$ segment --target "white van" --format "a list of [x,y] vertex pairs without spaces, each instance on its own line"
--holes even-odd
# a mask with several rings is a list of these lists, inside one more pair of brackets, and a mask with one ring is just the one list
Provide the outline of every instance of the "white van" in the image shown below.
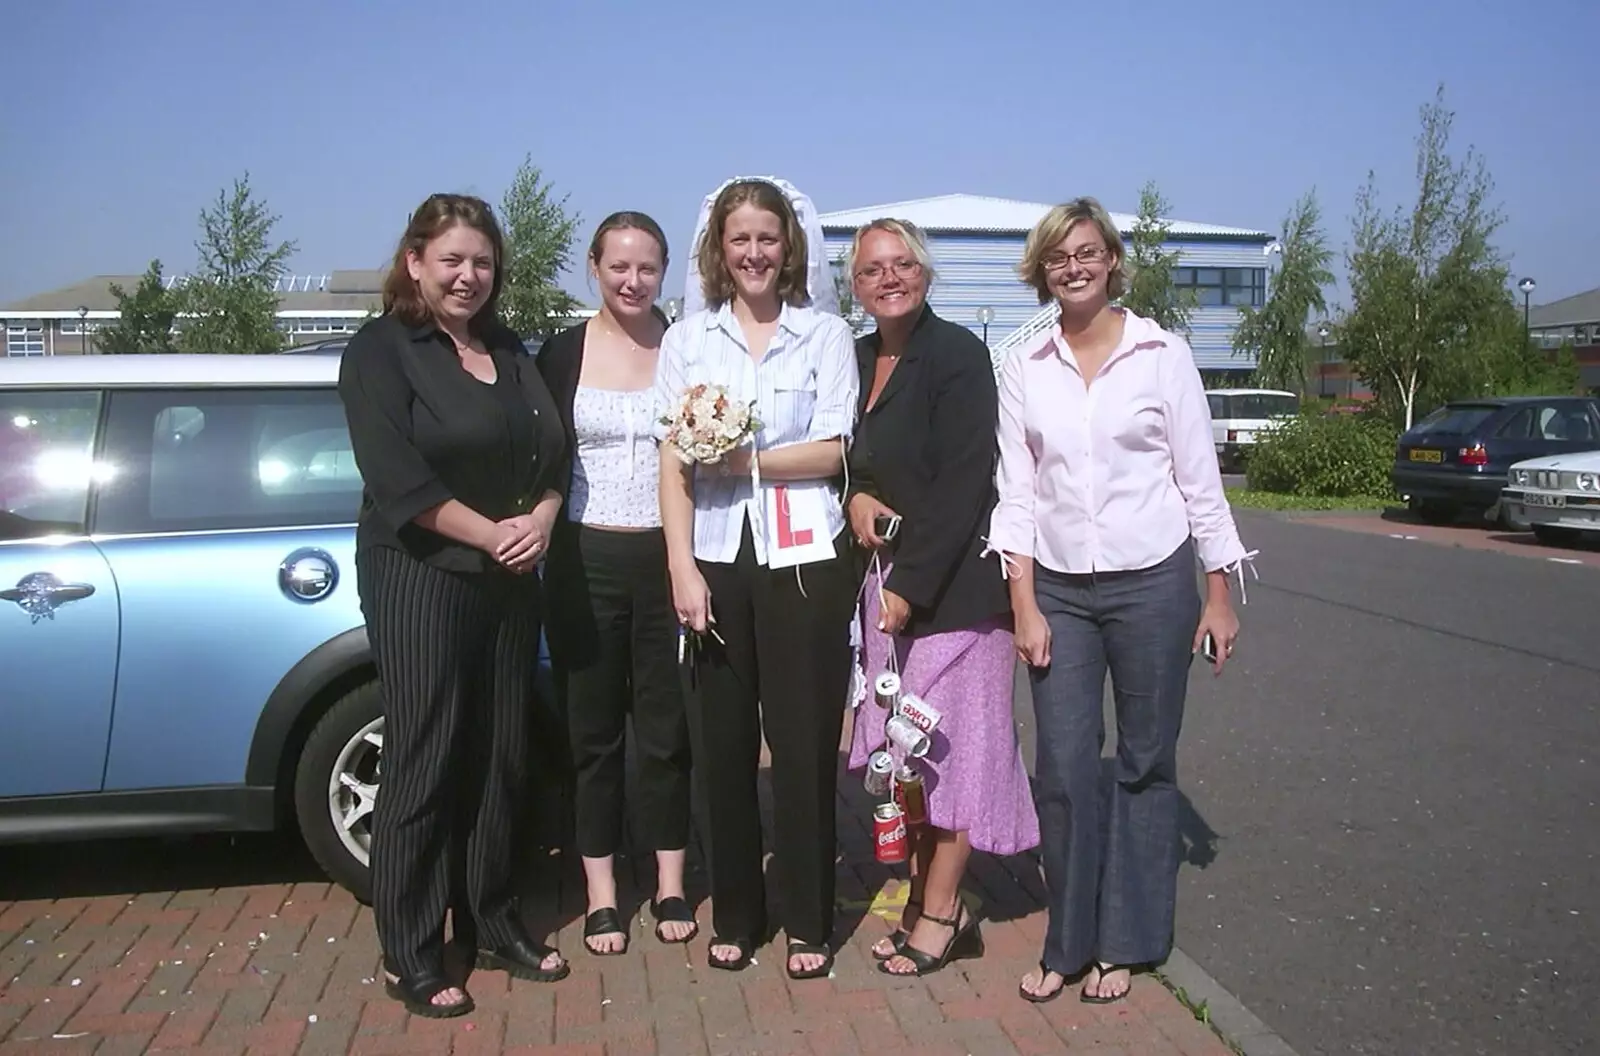
[[1281,390],[1232,388],[1211,390],[1206,393],[1212,419],[1213,438],[1219,462],[1225,470],[1242,468],[1247,453],[1261,435],[1278,428],[1283,420],[1296,416],[1300,410],[1300,399],[1295,393]]

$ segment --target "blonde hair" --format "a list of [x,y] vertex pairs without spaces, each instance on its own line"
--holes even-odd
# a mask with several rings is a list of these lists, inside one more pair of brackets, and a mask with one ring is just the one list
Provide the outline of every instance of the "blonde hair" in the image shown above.
[[1054,207],[1036,224],[1027,237],[1018,270],[1020,277],[1037,292],[1040,305],[1049,303],[1052,296],[1048,286],[1044,257],[1059,244],[1078,223],[1086,221],[1095,225],[1113,259],[1108,268],[1108,298],[1114,302],[1128,290],[1125,247],[1121,234],[1110,215],[1094,197],[1080,197]]
[[913,222],[892,218],[879,218],[859,227],[854,234],[846,265],[852,280],[855,276],[855,264],[865,237],[872,231],[879,231],[893,235],[901,239],[910,255],[919,263],[929,287],[937,275],[931,253],[920,229]]

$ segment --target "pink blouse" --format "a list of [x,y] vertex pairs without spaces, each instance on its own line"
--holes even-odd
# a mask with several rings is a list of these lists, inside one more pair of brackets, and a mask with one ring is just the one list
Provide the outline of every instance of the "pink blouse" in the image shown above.
[[988,550],[1028,556],[1049,569],[1068,574],[1141,569],[1160,563],[1192,535],[1204,569],[1233,571],[1256,555],[1243,547],[1223,488],[1203,385],[1187,341],[1124,309],[1124,337],[1091,383],[1087,385],[1058,327],[1013,352],[1000,370],[999,387],[997,505],[991,517]]

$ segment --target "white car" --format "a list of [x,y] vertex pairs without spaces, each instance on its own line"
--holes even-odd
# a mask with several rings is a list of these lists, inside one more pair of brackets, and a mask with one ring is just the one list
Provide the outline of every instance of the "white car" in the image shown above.
[[1507,484],[1501,498],[1503,511],[1513,525],[1530,527],[1541,541],[1554,543],[1570,541],[1581,533],[1600,533],[1600,450],[1535,458],[1515,463],[1509,468]]
[[1215,450],[1223,469],[1242,467],[1246,453],[1261,437],[1279,427],[1284,420],[1295,417],[1300,411],[1299,397],[1289,391],[1245,388],[1209,389],[1206,394],[1211,415]]

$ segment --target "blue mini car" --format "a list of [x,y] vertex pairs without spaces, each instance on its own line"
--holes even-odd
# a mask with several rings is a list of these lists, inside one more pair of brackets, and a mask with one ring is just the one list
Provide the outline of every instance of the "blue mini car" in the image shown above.
[[381,774],[384,721],[353,574],[354,524],[362,492],[336,387],[338,356],[67,356],[0,362],[0,727],[0,841],[269,829],[296,824],[309,850],[333,879],[366,897],[370,817]]

